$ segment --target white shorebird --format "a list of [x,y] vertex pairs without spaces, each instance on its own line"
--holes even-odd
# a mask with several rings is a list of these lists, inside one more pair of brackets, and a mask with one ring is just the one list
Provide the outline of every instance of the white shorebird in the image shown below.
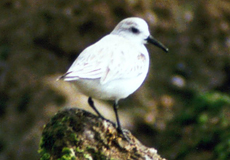
[[149,66],[149,54],[144,44],[151,43],[161,48],[166,52],[169,50],[166,47],[151,36],[147,24],[142,18],[132,17],[123,20],[116,26],[112,32],[101,39],[99,41],[83,50],[66,73],[59,78],[72,83],[85,95],[89,96],[88,103],[101,118],[105,119],[98,111],[94,105],[92,98],[107,100],[114,100],[114,111],[116,116],[118,132],[123,134],[120,123],[117,111],[118,107],[118,101],[125,98],[137,90],[143,82],[148,72]]

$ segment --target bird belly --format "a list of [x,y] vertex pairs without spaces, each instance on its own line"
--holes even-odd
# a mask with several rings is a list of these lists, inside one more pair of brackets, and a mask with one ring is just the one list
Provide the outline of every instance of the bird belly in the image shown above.
[[84,94],[93,98],[105,100],[119,100],[125,98],[137,90],[143,82],[146,76],[146,74],[140,74],[140,75],[134,78],[125,79],[121,79],[113,80],[104,84],[102,84],[100,83],[100,79],[79,79],[75,81],[71,81],[71,82],[78,90]]

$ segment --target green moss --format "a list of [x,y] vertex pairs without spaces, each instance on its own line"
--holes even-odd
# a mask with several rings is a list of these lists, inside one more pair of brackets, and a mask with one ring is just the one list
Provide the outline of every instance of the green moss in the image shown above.
[[43,149],[39,149],[38,153],[40,154],[40,160],[49,160],[51,156],[50,155],[50,154],[46,152],[47,151]]
[[[73,128],[68,124],[75,121],[70,119],[72,118],[70,117],[66,117],[63,115],[57,114],[52,118],[51,122],[47,124],[43,131],[42,137],[40,141],[40,147],[39,152],[41,159],[42,160],[48,160],[54,158],[58,159],[59,160],[72,160],[79,159],[94,160],[92,159],[109,160],[106,157],[102,152],[98,151],[98,148],[92,147],[88,147],[84,148],[76,147],[71,148],[71,146],[78,146],[78,144],[82,142],[81,141],[78,136],[77,133],[74,132],[74,128]],[[57,157],[52,157],[55,156]]]
[[72,148],[64,147],[62,150],[62,154],[61,158],[58,158],[58,160],[75,160],[76,159],[75,154]]
[[69,155],[73,152],[72,151],[70,148],[66,147],[65,146],[62,150],[62,153],[68,155]]
[[52,134],[47,133],[49,132],[44,132],[40,141],[40,148],[42,149],[51,150],[55,142],[55,140]]
[[51,156],[50,155],[49,153],[46,153],[42,155],[40,159],[41,160],[49,160]]
[[76,133],[71,133],[69,137],[71,142],[76,143],[80,141],[78,138]]
[[71,157],[67,155],[63,155],[62,157],[57,159],[58,160],[76,160],[76,157]]
[[92,156],[89,154],[84,154],[84,158],[87,160],[93,160]]
[[62,122],[68,122],[69,121],[69,117],[63,117],[61,121]]
[[88,153],[90,153],[93,157],[93,159],[107,160],[105,155],[101,152],[96,150],[96,149],[91,147],[87,147],[87,149],[86,149]]
[[84,150],[79,148],[78,146],[75,150],[76,153],[83,153],[84,151]]

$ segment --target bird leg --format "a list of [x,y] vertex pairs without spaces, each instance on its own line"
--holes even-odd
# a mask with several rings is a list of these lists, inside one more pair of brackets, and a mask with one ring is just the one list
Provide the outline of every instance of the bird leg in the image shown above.
[[117,130],[119,134],[122,134],[124,138],[128,141],[130,140],[126,135],[126,133],[125,135],[123,130],[122,130],[119,118],[118,113],[118,104],[115,100],[115,102],[113,106],[116,117],[117,125]]
[[91,97],[88,98],[88,103],[92,109],[96,112],[98,116],[104,120],[105,120],[107,119],[103,117],[105,116],[102,116],[98,110],[97,110]]
[[[116,101],[113,106],[116,118],[117,124],[117,131],[118,133],[123,135],[124,138],[128,141],[129,141],[129,139],[126,135],[126,133],[125,135],[123,130],[122,130],[118,114],[118,104]],[[88,103],[93,110],[98,114],[98,116],[104,120],[108,120],[105,118],[104,118],[96,108],[93,101],[91,97],[88,98]]]

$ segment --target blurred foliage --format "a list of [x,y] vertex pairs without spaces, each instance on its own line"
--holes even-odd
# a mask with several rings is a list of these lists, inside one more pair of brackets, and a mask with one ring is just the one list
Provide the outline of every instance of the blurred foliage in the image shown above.
[[230,56],[230,0],[196,0],[191,1],[179,0],[170,1],[166,0],[153,1],[149,0],[122,0],[112,1],[90,0],[0,0],[0,116],[0,159],[34,159],[38,159],[37,149],[43,126],[53,114],[59,110],[61,106],[65,106],[67,100],[64,94],[55,90],[45,82],[48,77],[64,73],[80,52],[87,46],[93,43],[105,34],[109,33],[118,22],[126,17],[135,16],[141,17],[148,21],[152,35],[167,46],[171,50],[167,55],[154,47],[148,46],[151,57],[151,65],[149,74],[143,86],[133,95],[121,102],[120,112],[126,113],[125,118],[131,120],[128,126],[143,143],[149,146],[156,147],[163,157],[170,159],[229,159],[229,130]]
[[186,106],[186,108],[175,114],[175,116],[172,121],[168,124],[167,129],[162,135],[162,142],[167,136],[170,140],[163,142],[162,148],[163,152],[173,152],[170,159],[192,159],[187,157],[190,153],[195,152],[199,155],[194,159],[199,159],[203,152],[212,151],[202,159],[213,159],[226,160],[230,158],[230,108],[230,96],[222,93],[216,92],[209,92],[195,95],[190,102]]

